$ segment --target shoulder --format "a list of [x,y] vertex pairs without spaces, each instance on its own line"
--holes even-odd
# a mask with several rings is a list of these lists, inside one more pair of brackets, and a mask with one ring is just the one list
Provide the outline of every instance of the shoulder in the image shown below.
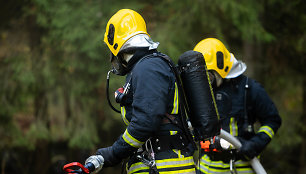
[[270,101],[271,101],[271,99],[269,95],[262,84],[254,79],[250,78],[249,79],[249,86],[250,92],[249,92],[250,94],[252,99],[257,101],[260,102],[264,103]]
[[233,84],[240,90],[248,90],[246,91],[249,97],[253,98],[257,98],[258,94],[259,96],[266,93],[265,89],[264,88],[261,83],[260,83],[254,79],[249,77],[245,75],[241,75],[232,80]]
[[233,83],[239,84],[246,87],[247,88],[254,89],[259,88],[263,88],[263,87],[259,82],[254,79],[242,74],[243,75],[241,75],[237,77],[233,80],[235,82]]
[[165,72],[169,71],[170,68],[166,61],[160,56],[158,55],[152,54],[150,55],[149,55],[140,60],[135,66],[133,70],[133,73],[142,73],[150,71],[157,71],[155,72],[165,71]]
[[248,77],[247,76],[248,80],[248,84],[251,89],[256,90],[264,90],[264,88],[262,84],[256,80],[252,78]]

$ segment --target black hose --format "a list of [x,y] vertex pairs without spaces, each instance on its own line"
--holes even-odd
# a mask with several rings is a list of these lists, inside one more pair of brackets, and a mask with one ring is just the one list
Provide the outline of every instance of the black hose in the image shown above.
[[106,93],[109,106],[116,112],[118,113],[122,113],[120,111],[115,108],[112,104],[110,100],[109,93],[109,81],[110,73],[114,71],[112,70],[110,70],[107,75],[107,80],[106,89]]

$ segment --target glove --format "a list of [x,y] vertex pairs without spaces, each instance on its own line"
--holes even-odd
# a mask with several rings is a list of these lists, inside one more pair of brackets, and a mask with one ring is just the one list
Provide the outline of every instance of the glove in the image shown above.
[[242,145],[240,149],[238,150],[238,154],[242,160],[247,161],[251,160],[252,159],[257,155],[258,155],[256,151],[255,152],[255,148],[256,144],[252,141],[243,139],[244,138],[239,137],[238,138]]
[[238,151],[238,155],[242,158],[240,159],[248,161],[259,155],[264,149],[271,140],[265,133],[258,133],[249,140],[247,140],[241,137],[237,137],[241,143],[242,145],[240,149]]
[[114,155],[112,146],[104,148],[102,148],[98,149],[96,153],[96,155],[101,155],[104,159],[104,167],[110,167],[120,163],[121,161],[122,160],[118,158]]
[[124,93],[124,89],[122,88],[118,88],[115,92],[114,96],[115,94],[115,101],[118,103],[122,103],[124,96],[123,91]]
[[85,165],[91,172],[96,173],[102,169],[104,162],[104,158],[100,155],[93,155],[86,159],[85,164]]

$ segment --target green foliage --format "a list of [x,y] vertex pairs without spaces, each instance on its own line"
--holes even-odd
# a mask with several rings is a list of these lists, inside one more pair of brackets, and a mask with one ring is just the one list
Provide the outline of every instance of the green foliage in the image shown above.
[[264,3],[263,1],[253,1],[213,0],[183,1],[177,1],[170,0],[164,1],[160,5],[155,8],[162,15],[160,19],[166,19],[161,21],[162,25],[156,25],[158,26],[155,31],[156,37],[164,46],[161,45],[162,49],[166,51],[176,59],[183,51],[191,50],[201,40],[208,37],[216,37],[222,40],[226,43],[227,39],[233,38],[253,42],[269,42],[275,39],[273,35],[267,31],[265,29],[262,24],[261,15],[263,15]]
[[[48,138],[48,141],[68,141],[69,146],[79,148],[92,149],[99,140],[98,131],[110,131],[102,127],[110,127],[115,122],[108,118],[114,115],[108,108],[105,97],[105,83],[106,71],[109,67],[108,60],[109,52],[102,42],[107,21],[111,15],[123,7],[130,8],[137,10],[143,7],[143,3],[137,2],[127,2],[123,5],[122,2],[104,1],[95,0],[91,1],[75,0],[71,1],[53,0],[55,1],[43,0],[33,0],[28,5],[24,7],[25,12],[23,18],[25,21],[29,17],[35,18],[35,26],[38,31],[37,45],[33,48],[25,44],[27,51],[23,51],[17,52],[15,57],[7,57],[3,62],[3,69],[1,69],[1,74],[5,80],[2,91],[3,101],[1,110],[1,115],[3,122],[16,122],[11,118],[17,118],[21,120],[19,124],[13,124],[14,129],[11,133],[15,138],[11,146],[24,146],[30,149],[35,148],[36,140]],[[32,118],[30,126],[23,128],[22,125],[29,116]],[[111,82],[111,89],[114,89],[114,85],[118,87],[124,83],[122,79],[117,82]],[[102,118],[107,120],[108,125],[101,126],[97,121]],[[18,113],[28,113],[25,115],[17,116]],[[4,148],[8,143],[3,143]],[[3,130],[0,134],[6,134]]]
[[[283,75],[276,79],[269,79],[270,83],[265,86],[269,89],[273,95],[272,96],[274,100],[276,105],[278,106],[279,112],[282,118],[282,125],[276,136],[272,141],[270,146],[268,146],[270,151],[280,152],[284,148],[289,148],[297,145],[301,143],[304,137],[300,132],[304,127],[304,123],[298,120],[302,120],[302,115],[303,111],[302,108],[303,98],[302,78],[299,76],[292,77],[296,72],[293,71],[285,75]],[[281,85],[284,90],[281,93],[275,94],[271,91],[277,91]]]

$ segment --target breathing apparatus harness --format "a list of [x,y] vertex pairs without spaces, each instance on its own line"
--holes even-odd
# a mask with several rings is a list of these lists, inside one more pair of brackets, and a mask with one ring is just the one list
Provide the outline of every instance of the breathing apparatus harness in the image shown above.
[[[179,73],[177,68],[172,61],[167,55],[157,52],[153,52],[155,53],[149,54],[143,57],[137,62],[135,66],[144,59],[150,57],[155,56],[153,57],[161,58],[167,63],[174,74],[176,79],[179,95],[179,96],[181,99],[185,98],[181,91],[182,91],[182,87],[181,80],[179,76]],[[190,141],[191,139],[193,143],[193,139],[192,136],[189,131],[187,122],[186,124],[187,119],[185,111],[186,107],[182,107],[187,105],[185,100],[178,100],[180,101],[179,104],[180,112],[182,116],[182,119],[180,120],[183,124],[183,129],[185,132],[187,138],[188,136]],[[110,100],[109,93],[109,82],[110,74],[111,72],[115,74],[116,72],[116,70],[114,68],[108,72],[107,77],[107,88],[106,86],[107,99],[110,106],[115,112],[120,113],[120,111],[115,108],[112,104]],[[121,101],[125,96],[128,92],[130,88],[130,85],[132,77],[132,73],[129,75],[131,76],[128,82],[124,85],[123,91],[124,92],[119,95],[118,95],[116,100],[120,103]],[[170,121],[172,120],[171,118]]]
[[249,79],[250,78],[246,77],[245,89],[244,102],[244,118],[243,129],[244,133],[248,136],[253,133],[254,133],[254,128],[252,124],[250,124],[248,116],[248,101],[250,97],[248,97],[249,83]]

